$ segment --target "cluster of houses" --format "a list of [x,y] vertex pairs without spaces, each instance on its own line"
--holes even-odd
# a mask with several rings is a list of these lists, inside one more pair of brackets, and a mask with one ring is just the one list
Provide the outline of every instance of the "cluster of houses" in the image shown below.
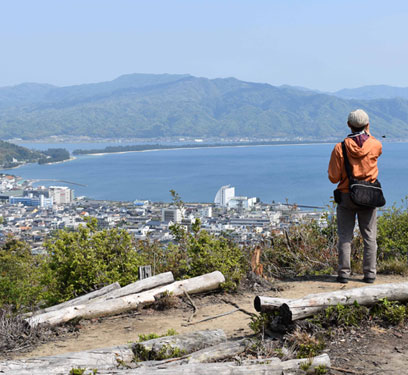
[[179,204],[136,200],[132,202],[104,201],[81,198],[74,199],[72,190],[65,186],[33,187],[30,181],[24,181],[17,177],[2,175],[0,179],[0,242],[4,242],[9,235],[14,236],[30,243],[34,252],[41,252],[44,240],[55,230],[67,228],[76,230],[79,225],[85,225],[87,216],[97,218],[99,227],[104,228],[112,228],[116,227],[126,229],[137,240],[151,239],[165,243],[173,240],[170,228],[174,223],[189,227],[199,218],[202,228],[215,235],[227,234],[241,245],[282,230],[289,226],[311,218],[321,220],[322,210],[303,210],[293,205],[261,203],[257,198],[235,197],[235,190],[229,186],[223,187],[217,192],[214,203],[187,203]]

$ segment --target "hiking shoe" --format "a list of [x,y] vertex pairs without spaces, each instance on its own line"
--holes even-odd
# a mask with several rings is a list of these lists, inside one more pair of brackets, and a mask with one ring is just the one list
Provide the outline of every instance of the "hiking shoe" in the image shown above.
[[348,278],[343,277],[339,276],[338,276],[336,280],[338,282],[342,284],[347,284],[348,282]]
[[364,277],[362,281],[366,283],[370,284],[374,283],[375,279],[376,278]]

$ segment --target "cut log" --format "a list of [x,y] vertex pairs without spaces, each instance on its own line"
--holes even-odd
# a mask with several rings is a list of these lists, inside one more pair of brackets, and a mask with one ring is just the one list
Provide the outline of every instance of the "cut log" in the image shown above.
[[227,359],[228,358],[232,358],[244,352],[248,346],[249,340],[240,340],[238,341],[230,341],[211,346],[207,348],[197,351],[191,354],[187,360],[188,363],[197,363],[214,362]]
[[86,294],[62,303],[37,311],[33,314],[40,314],[48,312],[53,311],[59,310],[66,307],[71,306],[82,304],[93,299],[106,295],[110,292],[121,289],[120,284],[117,282],[109,285],[102,288]]
[[[92,300],[92,302],[116,298],[136,293],[174,282],[174,278],[172,272],[167,272],[155,276],[134,282],[121,288],[119,283],[116,282],[100,289],[76,298],[38,311],[34,313],[36,315],[58,310],[70,306],[80,305]],[[30,314],[31,317],[34,314]]]
[[115,375],[119,374],[124,375],[215,375],[266,375],[280,375],[292,373],[299,369],[302,364],[310,363],[310,370],[319,366],[325,366],[329,369],[331,365],[329,355],[325,354],[309,359],[299,359],[280,362],[271,361],[271,363],[248,365],[239,365],[235,362],[203,363],[196,363],[177,366],[173,366],[165,368],[155,367],[144,367],[135,369],[121,370],[111,370],[108,373],[106,370],[98,371],[98,375],[103,375],[108,374]]
[[169,284],[175,281],[172,272],[168,272],[157,275],[144,279],[135,282],[113,291],[100,297],[99,300],[107,300],[121,297],[137,293],[155,288],[159,286]]
[[42,314],[35,315],[27,319],[28,323],[33,326],[43,323],[54,325],[66,322],[78,317],[85,318],[91,318],[117,314],[134,309],[141,305],[151,304],[155,302],[155,297],[162,295],[164,293],[170,293],[176,296],[182,295],[186,291],[191,294],[218,289],[217,288],[226,280],[220,271],[214,271],[214,272],[189,279],[175,282],[171,284],[163,286],[139,293],[113,299],[93,302],[64,308],[60,310]]
[[[134,360],[135,354],[139,351],[156,353],[163,348],[177,348],[187,354],[203,348],[224,342],[227,340],[225,333],[221,330],[209,330],[205,331],[199,331],[181,335],[163,337],[139,343],[121,346],[58,355],[21,360],[0,362],[0,373],[20,374],[33,373],[52,374],[60,372],[67,375],[72,367],[92,369],[90,368],[105,369],[116,368],[120,365],[126,366]],[[148,365],[158,365],[167,361],[149,361]]]
[[403,283],[397,283],[374,285],[364,287],[345,290],[340,290],[333,292],[322,293],[309,295],[302,298],[288,301],[282,304],[279,311],[284,323],[288,324],[293,321],[305,318],[313,315],[329,306],[334,306],[338,304],[345,305],[352,305],[355,301],[359,304],[368,306],[377,303],[382,299],[386,298],[390,301],[399,301],[403,302],[408,301],[408,282]]
[[264,364],[269,364],[274,363],[274,364],[282,362],[278,357],[270,357],[266,358],[250,359],[245,359],[241,361],[241,365],[245,365]]
[[134,353],[129,345],[123,345],[109,348],[97,349],[73,353],[69,353],[53,356],[40,357],[29,359],[6,361],[0,362],[0,373],[13,375],[38,374],[68,374],[71,368],[92,368],[105,369],[116,368],[121,361],[130,362],[134,357]]
[[289,301],[289,299],[260,296],[256,296],[254,300],[254,307],[257,312],[267,312],[276,311],[285,303]]
[[177,349],[178,352],[183,355],[195,352],[199,350],[222,342],[226,342],[227,338],[223,330],[208,330],[206,331],[199,331],[178,335],[162,337],[138,343],[133,344],[132,348],[136,358],[140,358],[143,360],[150,360],[161,359],[160,356],[162,357],[171,354],[170,351]]
[[170,366],[178,366],[182,364],[212,362],[231,358],[244,352],[248,344],[249,340],[241,340],[237,341],[227,341],[216,344],[183,356],[179,358],[168,359],[164,360],[153,360],[141,362],[138,364],[142,366],[156,367],[159,366],[162,368]]
[[0,362],[0,372],[9,375],[66,375],[74,368],[82,368],[91,373],[93,369],[97,369],[98,375],[108,374],[113,375],[119,374],[124,375],[183,375],[187,374],[198,375],[265,375],[278,375],[299,369],[302,363],[311,363],[310,367],[314,368],[323,365],[330,369],[330,360],[327,354],[308,359],[291,360],[282,362],[278,359],[271,358],[265,359],[261,364],[245,365],[240,365],[236,362],[202,363],[193,363],[176,366],[169,366],[165,364],[155,367],[147,367],[143,366],[139,368],[127,369],[125,365],[133,359],[133,353],[128,346],[119,346],[114,348],[100,349],[54,356],[34,358],[25,360],[19,360]]

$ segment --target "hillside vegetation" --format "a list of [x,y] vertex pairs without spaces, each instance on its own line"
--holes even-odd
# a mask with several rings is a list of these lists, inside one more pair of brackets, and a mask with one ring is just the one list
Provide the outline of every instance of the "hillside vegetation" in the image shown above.
[[185,75],[159,75],[133,74],[120,77],[110,82],[63,87],[34,84],[24,84],[13,87],[0,88],[0,137],[7,139],[15,137],[27,139],[39,138],[53,135],[62,136],[86,136],[104,138],[187,136],[202,137],[291,138],[327,139],[344,135],[346,118],[349,111],[356,108],[363,108],[370,114],[373,135],[400,138],[408,138],[408,100],[401,98],[366,100],[345,99],[335,96],[287,86],[277,87],[266,84],[246,82],[231,78],[213,80]]
[[45,164],[55,162],[63,161],[69,159],[70,155],[68,151],[64,149],[50,149],[43,151],[36,151],[23,147],[4,141],[0,141],[0,168],[12,168],[23,164],[30,163],[34,163]]
[[16,166],[25,163],[36,162],[46,156],[39,152],[33,151],[26,148],[15,145],[11,143],[0,140],[0,167],[8,168]]
[[[259,271],[268,279],[282,279],[303,276],[334,275],[337,263],[337,240],[336,218],[333,212],[323,216],[324,227],[319,226],[317,221],[312,220],[293,225],[282,233],[274,233],[270,237],[243,247],[229,238],[227,232],[218,237],[202,229],[198,218],[189,231],[179,225],[172,225],[173,242],[167,245],[150,239],[135,242],[127,231],[121,228],[99,229],[96,219],[90,218],[85,225],[74,231],[67,229],[55,231],[45,242],[46,255],[33,255],[28,244],[9,236],[0,247],[0,309],[7,305],[15,309],[29,310],[39,306],[58,303],[86,293],[117,281],[123,286],[135,280],[138,266],[151,264],[156,273],[172,271],[176,279],[183,279],[218,270],[222,272],[226,279],[223,288],[227,290],[235,290],[251,269]],[[402,208],[395,207],[385,210],[378,220],[378,273],[407,275],[408,271],[408,238],[404,235],[408,227],[408,210],[406,206]],[[352,268],[354,273],[362,273],[363,243],[361,235],[357,235],[352,242]],[[260,251],[260,264],[252,263],[254,251]]]

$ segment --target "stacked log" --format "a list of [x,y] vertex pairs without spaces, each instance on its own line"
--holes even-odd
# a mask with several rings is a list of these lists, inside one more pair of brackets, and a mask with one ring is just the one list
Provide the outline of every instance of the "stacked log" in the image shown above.
[[356,302],[361,305],[373,305],[386,297],[390,301],[399,301],[403,302],[408,301],[408,282],[403,283],[395,283],[375,285],[338,291],[314,294],[308,295],[302,298],[290,300],[286,299],[259,296],[255,297],[254,304],[255,309],[259,312],[265,312],[278,311],[284,323],[288,324],[293,321],[312,316],[330,306],[343,305],[351,305]]
[[140,369],[126,370],[122,372],[112,372],[112,374],[133,375],[215,375],[213,374],[222,375],[278,375],[294,373],[299,370],[302,364],[309,364],[312,371],[315,367],[324,366],[329,369],[331,365],[329,356],[325,353],[316,357],[308,359],[299,359],[284,361],[276,360],[269,363],[250,365],[240,365],[236,362],[202,363],[195,363],[177,366],[141,368]]
[[65,307],[69,306],[73,306],[85,303],[88,301],[95,299],[99,297],[102,297],[115,290],[121,289],[120,284],[117,282],[109,285],[102,288],[86,294],[70,300],[41,310],[35,313],[36,314],[59,310]]
[[172,272],[167,272],[161,274],[149,277],[135,282],[116,290],[114,290],[100,297],[100,300],[105,300],[117,298],[137,293],[155,288],[159,286],[169,284],[175,281]]
[[92,300],[85,304],[81,304],[72,306],[68,306],[58,310],[34,315],[27,319],[28,323],[33,326],[44,323],[55,325],[69,321],[75,318],[93,318],[122,313],[136,308],[139,306],[154,303],[157,298],[166,293],[176,296],[180,296],[186,292],[191,294],[214,290],[218,288],[226,280],[220,271],[214,271],[214,272],[200,276],[185,280],[174,282],[170,284],[161,286],[141,292],[110,299],[101,299]]
[[[232,358],[242,353],[245,349],[247,344],[246,340],[232,341],[226,341],[225,333],[221,330],[211,330],[209,331],[200,331],[177,336],[164,337],[136,344],[60,355],[4,362],[0,362],[0,372],[9,375],[66,375],[74,368],[86,369],[86,373],[96,369],[98,374],[146,375],[155,374],[175,375],[192,374],[205,375],[209,374],[226,375],[237,375],[280,374],[298,370],[302,364],[310,362],[311,368],[323,365],[330,368],[330,359],[326,354],[310,359],[291,360],[282,362],[277,358],[270,358],[251,364],[235,362],[206,363],[210,361]],[[159,361],[148,361],[135,364],[133,360],[135,351],[139,348],[143,348],[148,351],[154,351],[169,347],[176,348],[181,352],[190,353],[179,359],[170,359]]]

